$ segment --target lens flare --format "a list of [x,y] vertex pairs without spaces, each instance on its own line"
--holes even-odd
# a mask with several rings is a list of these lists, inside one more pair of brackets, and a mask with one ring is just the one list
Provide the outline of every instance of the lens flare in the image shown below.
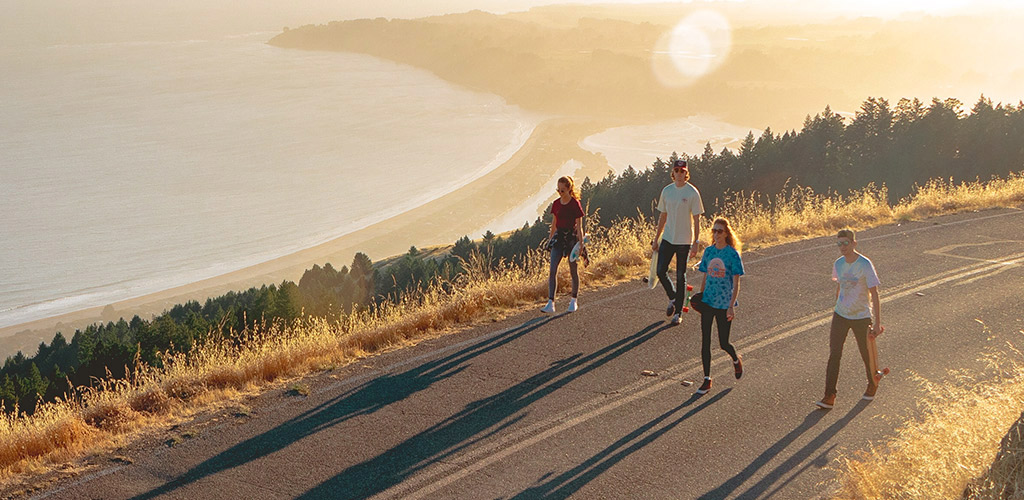
[[719,67],[728,57],[732,43],[732,34],[731,27],[727,19],[716,11],[708,10],[699,10],[686,17],[671,30],[660,38],[652,55],[652,68],[657,78],[663,85],[671,87],[681,87],[691,84]]

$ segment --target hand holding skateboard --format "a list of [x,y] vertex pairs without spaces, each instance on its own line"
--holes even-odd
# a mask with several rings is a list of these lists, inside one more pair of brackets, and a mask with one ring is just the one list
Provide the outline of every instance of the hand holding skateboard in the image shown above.
[[879,369],[877,360],[878,356],[877,352],[876,337],[880,335],[884,332],[884,326],[880,325],[876,327],[873,325],[868,333],[867,340],[868,341],[870,369],[873,375],[874,381],[876,384],[886,375],[890,373],[890,368],[886,367]]
[[874,339],[881,335],[885,330],[884,326],[877,326],[872,325],[870,330],[868,334],[870,338]]

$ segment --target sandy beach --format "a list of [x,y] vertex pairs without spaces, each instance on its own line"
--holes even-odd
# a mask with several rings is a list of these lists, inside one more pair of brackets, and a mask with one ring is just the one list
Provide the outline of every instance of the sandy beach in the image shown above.
[[58,330],[70,339],[75,330],[100,321],[115,321],[121,317],[128,319],[135,315],[145,318],[161,313],[174,305],[192,300],[202,301],[228,292],[287,280],[298,281],[304,271],[316,264],[330,263],[336,267],[350,264],[356,251],[365,253],[374,261],[405,253],[411,246],[424,247],[450,244],[465,235],[478,238],[472,233],[517,207],[540,191],[566,162],[574,161],[582,165],[574,175],[581,180],[588,176],[594,180],[602,178],[610,168],[603,156],[582,149],[579,144],[583,138],[621,124],[585,118],[553,118],[539,124],[522,148],[497,169],[453,192],[397,216],[322,244],[233,272],[186,285],[110,304],[112,311],[105,306],[92,308],[11,326],[0,329],[0,355],[12,354],[19,349],[31,356],[41,340],[48,342]]

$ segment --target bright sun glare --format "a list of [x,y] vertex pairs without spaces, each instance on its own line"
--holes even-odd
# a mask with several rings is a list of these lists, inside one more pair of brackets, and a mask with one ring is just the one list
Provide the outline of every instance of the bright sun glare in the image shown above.
[[682,20],[659,41],[652,58],[652,62],[654,73],[662,84],[671,87],[685,86],[714,70],[726,60],[731,49],[732,41],[731,27],[727,19],[717,12],[710,10],[698,10]]

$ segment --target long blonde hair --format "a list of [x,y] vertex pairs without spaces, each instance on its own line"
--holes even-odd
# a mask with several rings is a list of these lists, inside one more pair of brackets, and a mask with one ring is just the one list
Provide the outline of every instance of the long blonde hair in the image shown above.
[[558,179],[557,184],[565,184],[569,190],[571,197],[578,200],[580,199],[580,191],[571,176],[563,176]]
[[[712,228],[716,225],[722,225],[725,230],[725,240],[727,245],[735,249],[737,253],[741,253],[742,243],[740,239],[736,234],[730,224],[728,219],[724,217],[718,217],[713,221]],[[712,243],[715,241],[712,237]]]

